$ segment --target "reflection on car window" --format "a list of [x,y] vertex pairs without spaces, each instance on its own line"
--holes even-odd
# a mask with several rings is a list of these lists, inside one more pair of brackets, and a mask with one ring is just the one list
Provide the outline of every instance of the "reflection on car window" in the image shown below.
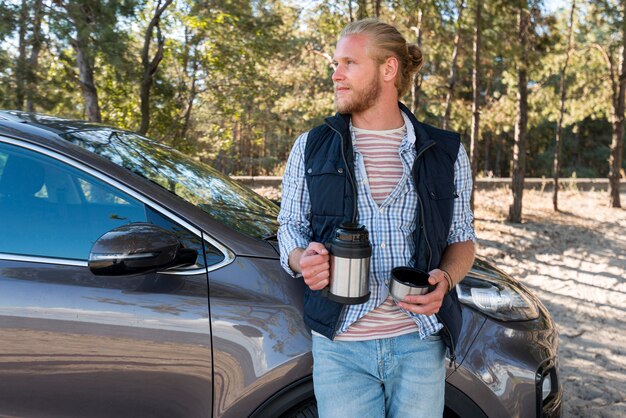
[[99,185],[88,182],[83,179],[77,179],[86,201],[93,204],[101,204],[124,205],[131,205],[132,203],[126,200],[118,194],[112,193]]
[[87,260],[92,243],[107,231],[128,223],[147,220],[144,205],[122,192],[74,168],[47,156],[6,144],[0,144],[0,159],[4,162],[0,180],[0,218],[2,223],[0,234],[0,253],[6,253],[33,256],[82,260]]
[[253,237],[259,238],[276,234],[278,208],[275,204],[231,180],[209,166],[194,160],[175,150],[130,132],[123,132],[106,129],[76,132],[65,135],[68,140],[144,177],[200,208],[218,220],[243,233]]

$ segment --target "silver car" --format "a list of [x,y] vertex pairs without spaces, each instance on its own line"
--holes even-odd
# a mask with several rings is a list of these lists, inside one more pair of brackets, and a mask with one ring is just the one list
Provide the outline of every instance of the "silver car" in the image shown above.
[[[137,134],[105,126],[27,113],[0,111],[0,379],[0,417],[317,417],[311,377],[312,364],[310,331],[302,321],[303,282],[289,278],[279,265],[276,238],[278,207],[200,162]],[[561,414],[561,388],[558,377],[557,332],[548,311],[525,287],[486,262],[478,259],[472,271],[456,289],[462,303],[463,329],[455,360],[448,365],[446,389],[446,417],[555,417]]]

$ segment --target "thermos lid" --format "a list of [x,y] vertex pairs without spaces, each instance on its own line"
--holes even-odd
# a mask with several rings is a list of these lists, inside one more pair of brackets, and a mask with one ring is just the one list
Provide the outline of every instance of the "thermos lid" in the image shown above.
[[349,243],[349,242],[356,243],[369,243],[369,234],[364,225],[359,224],[351,222],[346,222],[341,224],[335,229],[334,234],[334,239],[342,242]]

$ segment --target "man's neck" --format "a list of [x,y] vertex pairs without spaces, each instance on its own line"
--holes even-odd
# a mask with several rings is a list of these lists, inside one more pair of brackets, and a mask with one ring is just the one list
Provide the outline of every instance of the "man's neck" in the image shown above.
[[351,114],[352,125],[355,127],[368,130],[389,130],[399,128],[405,124],[404,119],[396,101],[379,101],[376,105],[362,112]]

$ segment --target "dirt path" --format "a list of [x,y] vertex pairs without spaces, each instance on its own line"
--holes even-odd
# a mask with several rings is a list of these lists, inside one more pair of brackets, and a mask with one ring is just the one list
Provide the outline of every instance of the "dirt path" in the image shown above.
[[[479,243],[479,254],[493,260],[498,266],[526,284],[536,292],[551,312],[558,326],[560,338],[560,374],[564,392],[564,417],[626,417],[626,209],[611,209],[607,207],[608,192],[584,192],[570,191],[559,193],[561,213],[555,214],[552,209],[551,192],[526,191],[524,197],[524,222],[519,225],[507,224],[505,220],[510,202],[510,192],[501,190],[481,192],[477,197],[476,226]],[[626,207],[626,196],[622,195],[622,204]]]

